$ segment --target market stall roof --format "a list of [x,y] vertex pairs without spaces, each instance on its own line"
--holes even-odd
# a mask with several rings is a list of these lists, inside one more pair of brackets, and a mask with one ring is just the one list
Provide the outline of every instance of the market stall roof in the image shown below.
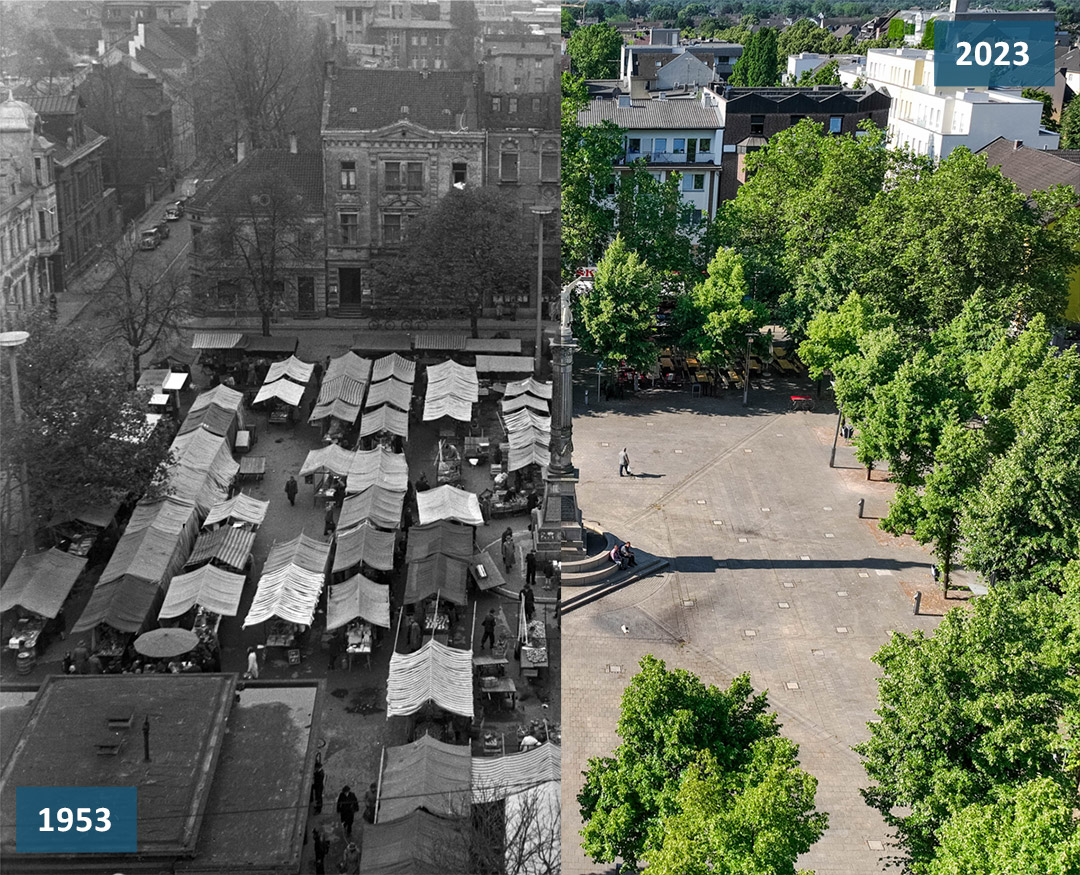
[[224,526],[211,531],[200,534],[185,564],[186,567],[194,567],[214,560],[239,572],[243,571],[253,548],[256,533],[244,526]]
[[533,464],[546,468],[550,463],[550,451],[548,443],[531,442],[520,447],[510,446],[507,458],[507,469],[511,472],[519,470]]
[[249,353],[268,353],[272,354],[285,353],[295,353],[300,339],[296,336],[263,336],[259,334],[245,334],[242,342],[243,348]]
[[385,823],[364,824],[363,843],[360,871],[363,875],[412,875],[436,871],[444,875],[462,875],[472,871],[469,861],[467,829],[464,819],[446,819],[419,809],[405,817]]
[[441,520],[427,525],[414,525],[409,529],[406,562],[411,563],[435,554],[440,553],[462,559],[470,557],[473,552],[474,529],[449,520]]
[[241,492],[232,498],[216,505],[212,508],[203,523],[204,528],[225,520],[232,520],[250,523],[256,526],[260,525],[265,518],[269,507],[269,501],[263,501]]
[[525,379],[508,383],[505,388],[504,397],[509,398],[515,397],[522,394],[530,394],[536,397],[550,400],[552,396],[552,383],[539,381],[531,377]]
[[304,362],[294,356],[290,356],[288,359],[271,363],[264,382],[271,383],[283,378],[287,378],[304,386],[309,381],[314,371],[314,364]]
[[376,626],[390,628],[389,586],[376,583],[358,573],[344,582],[330,587],[326,629],[330,631],[344,626],[354,619],[361,618]]
[[401,350],[412,350],[412,336],[406,332],[392,332],[380,331],[378,332],[359,332],[354,334],[351,345],[351,350],[375,353],[387,352],[391,353]]
[[245,579],[244,575],[232,573],[211,565],[207,565],[195,571],[179,575],[173,578],[168,588],[164,602],[158,614],[160,620],[181,616],[196,604],[222,616],[235,616],[238,610]]
[[197,331],[194,335],[191,346],[194,349],[224,349],[243,348],[246,336],[238,332],[201,332]]
[[328,379],[340,376],[346,376],[360,383],[369,383],[372,367],[371,360],[361,357],[351,351],[331,360],[324,375],[324,383]]
[[470,811],[472,758],[469,746],[449,744],[424,735],[412,743],[387,748],[379,790],[378,823],[384,823],[405,817],[413,811],[422,808],[433,814],[452,816],[466,816]]
[[[331,416],[350,423],[354,422],[361,408],[367,384],[366,380],[354,377],[345,372],[348,368],[343,364],[336,373],[331,373],[324,377],[316,403],[309,420],[313,422]],[[354,356],[359,361],[365,361]]]
[[370,486],[361,492],[349,495],[345,499],[341,509],[337,525],[338,529],[345,530],[367,521],[384,529],[396,529],[401,523],[405,492],[392,490],[379,486]]
[[451,360],[428,366],[426,372],[428,383],[428,394],[430,395],[433,387],[438,388],[441,394],[451,394],[473,402],[477,401],[479,397],[479,383],[476,367],[463,365]]
[[82,614],[71,630],[76,633],[88,631],[103,623],[123,633],[134,633],[142,629],[153,609],[160,601],[163,589],[155,582],[133,575],[125,575],[117,579],[97,584]]
[[215,404],[211,404],[197,409],[192,409],[185,418],[179,429],[178,434],[186,434],[197,429],[202,428],[215,435],[222,436],[229,435],[238,425],[239,411],[224,408]]
[[511,449],[527,447],[533,444],[541,444],[546,448],[550,443],[550,432],[544,429],[529,426],[522,429],[513,431],[509,433],[507,440]]
[[443,644],[431,638],[416,652],[410,654],[392,653],[387,684],[387,716],[409,715],[419,710],[429,701],[433,701],[444,710],[471,718],[473,713],[472,650],[457,649]]
[[547,433],[551,431],[551,417],[541,414],[534,410],[527,408],[522,408],[508,414],[504,417],[504,425],[508,434],[527,429],[534,428]]
[[171,496],[166,500],[152,504],[141,504],[137,506],[104,571],[99,579],[98,586],[128,575],[163,585],[181,568],[194,543],[198,527],[198,518],[193,505]]
[[163,532],[177,535],[198,528],[198,520],[194,503],[170,496],[157,501],[141,501],[133,510],[125,529],[125,534],[135,533],[150,526]]
[[[506,585],[506,581],[499,563],[494,559],[488,551],[478,551],[470,560],[469,569],[470,575],[479,588],[486,591],[493,588]],[[482,566],[485,572],[482,577],[477,569]]]
[[441,599],[460,605],[467,604],[467,583],[469,568],[467,560],[458,559],[441,554],[437,554],[409,564],[407,568],[407,581],[403,600],[403,604],[414,604],[438,592]]
[[521,338],[466,338],[465,351],[473,353],[517,355],[521,353],[522,343]]
[[487,355],[477,354],[476,359],[476,372],[481,373],[531,373],[535,365],[534,356],[519,356]]
[[408,464],[404,455],[395,453],[385,447],[379,447],[366,451],[356,451],[352,457],[348,474],[348,491],[355,492],[362,491],[370,486],[377,485],[392,491],[406,492],[408,484]]
[[77,521],[103,529],[108,527],[115,517],[118,508],[118,504],[106,504],[108,505],[88,506],[78,510],[72,518]]
[[396,409],[388,405],[385,405],[374,409],[365,411],[362,417],[359,435],[363,437],[384,432],[400,436],[404,439],[408,438],[409,422],[408,413]]
[[175,437],[172,448],[177,460],[166,472],[167,481],[172,490],[170,497],[194,502],[202,513],[207,513],[212,506],[226,499],[231,484],[239,468],[239,463],[233,458],[229,443],[225,437],[214,435],[203,428]]
[[477,495],[449,485],[443,485],[417,494],[419,524],[424,525],[442,520],[455,520],[469,526],[482,526],[484,522]]
[[241,392],[232,389],[220,383],[219,385],[201,393],[194,400],[189,411],[195,411],[212,404],[228,410],[241,411],[243,396]]
[[403,411],[408,411],[411,405],[412,389],[411,382],[399,380],[395,376],[370,385],[365,404],[366,408],[373,408],[388,403]]
[[137,384],[137,389],[150,389],[156,392],[161,391],[164,381],[172,372],[167,369],[149,369],[141,372],[139,380]]
[[354,453],[344,449],[336,444],[330,444],[324,447],[309,451],[299,473],[301,477],[316,473],[331,473],[345,478],[349,471]]
[[433,421],[444,417],[448,417],[461,422],[472,422],[472,407],[474,402],[451,396],[442,396],[434,398],[429,395],[425,401],[424,413],[423,417],[424,421]]
[[273,546],[266,560],[250,610],[243,624],[243,629],[276,616],[286,621],[310,626],[323,585],[329,554],[330,545],[301,534],[294,539]]
[[472,763],[472,775],[473,801],[478,803],[492,801],[526,790],[544,783],[561,781],[561,746],[548,742],[529,751],[497,757],[474,757]]
[[33,555],[24,555],[16,562],[0,591],[0,614],[18,606],[47,618],[56,617],[68,596],[76,580],[86,565],[86,558],[73,556],[56,548]]
[[288,379],[283,378],[270,382],[264,383],[259,389],[253,402],[255,404],[274,399],[279,399],[288,405],[295,407],[299,405],[304,394],[306,386],[299,384]]
[[511,398],[504,398],[501,403],[501,409],[504,416],[510,414],[523,408],[529,408],[547,416],[549,409],[549,404],[546,400],[527,394],[521,394]]
[[389,571],[393,569],[394,559],[395,533],[391,531],[383,531],[369,523],[365,522],[343,531],[340,526],[336,534],[336,549],[333,568],[334,572],[346,571],[362,562],[370,567],[378,570]]
[[468,338],[466,334],[441,331],[425,331],[414,334],[412,348],[418,351],[460,351],[464,350]]
[[410,384],[415,381],[416,363],[403,357],[395,352],[377,359],[374,363],[371,378],[373,383],[377,383],[392,377]]
[[334,418],[351,425],[355,423],[361,409],[359,403],[351,404],[339,398],[336,398],[324,403],[317,403],[309,417],[309,424],[313,424],[327,418]]

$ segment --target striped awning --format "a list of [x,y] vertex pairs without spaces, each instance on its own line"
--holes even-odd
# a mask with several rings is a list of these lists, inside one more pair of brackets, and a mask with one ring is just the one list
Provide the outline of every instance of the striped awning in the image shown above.
[[548,742],[528,751],[497,757],[474,757],[472,763],[473,802],[486,802],[504,798],[509,795],[526,790],[544,783],[561,781],[561,746]]
[[191,345],[193,349],[230,349],[243,347],[244,335],[238,332],[195,332]]
[[255,532],[245,526],[224,526],[212,531],[201,533],[190,556],[184,566],[190,568],[195,568],[207,562],[213,561],[238,573],[243,571],[252,550],[256,536]]
[[417,651],[411,654],[392,653],[387,684],[387,716],[409,715],[419,711],[428,701],[433,701],[444,710],[471,718],[474,714],[472,670],[472,651],[450,647],[431,638]]
[[468,335],[449,332],[425,331],[415,333],[413,340],[413,348],[418,351],[464,351]]

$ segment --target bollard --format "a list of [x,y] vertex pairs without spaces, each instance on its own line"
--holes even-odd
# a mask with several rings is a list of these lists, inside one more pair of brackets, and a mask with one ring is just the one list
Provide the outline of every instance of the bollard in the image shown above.
[[913,610],[913,614],[917,616],[920,612],[921,601],[922,595],[921,591],[916,591],[914,598]]
[[589,405],[589,391],[587,388],[584,393],[584,403],[586,407]]
[[861,519],[863,518],[864,510],[865,499],[860,498],[858,502],[858,518]]

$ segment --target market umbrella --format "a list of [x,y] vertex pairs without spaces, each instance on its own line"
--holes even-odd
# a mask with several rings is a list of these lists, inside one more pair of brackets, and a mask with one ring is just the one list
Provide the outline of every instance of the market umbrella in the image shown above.
[[143,634],[134,642],[134,647],[137,652],[143,655],[154,658],[169,658],[186,653],[194,649],[199,644],[199,638],[195,632],[181,628],[160,628]]

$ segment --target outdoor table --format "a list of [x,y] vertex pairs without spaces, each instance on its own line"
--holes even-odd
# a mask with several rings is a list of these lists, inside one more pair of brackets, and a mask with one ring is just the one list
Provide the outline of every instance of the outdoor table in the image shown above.
[[814,403],[813,399],[807,396],[800,396],[792,395],[790,397],[792,410],[814,410]]
[[352,670],[353,659],[354,655],[365,655],[367,659],[367,668],[371,669],[370,658],[373,648],[373,631],[370,625],[365,623],[351,625],[347,631],[347,644],[346,653],[348,657],[348,669]]
[[168,394],[162,393],[154,393],[149,400],[149,405],[152,407],[157,407],[166,408],[170,400]]
[[237,432],[235,444],[235,453],[245,453],[250,451],[255,442],[252,430],[243,429]]
[[161,387],[166,391],[178,392],[184,389],[189,379],[190,375],[184,372],[172,372],[165,379]]
[[516,685],[511,678],[489,678],[481,678],[480,689],[484,696],[491,700],[494,696],[505,697],[509,697],[510,701],[510,711],[516,707],[516,700],[517,696]]
[[256,480],[262,480],[266,469],[266,458],[259,456],[245,456],[239,460],[238,479],[250,478]]

